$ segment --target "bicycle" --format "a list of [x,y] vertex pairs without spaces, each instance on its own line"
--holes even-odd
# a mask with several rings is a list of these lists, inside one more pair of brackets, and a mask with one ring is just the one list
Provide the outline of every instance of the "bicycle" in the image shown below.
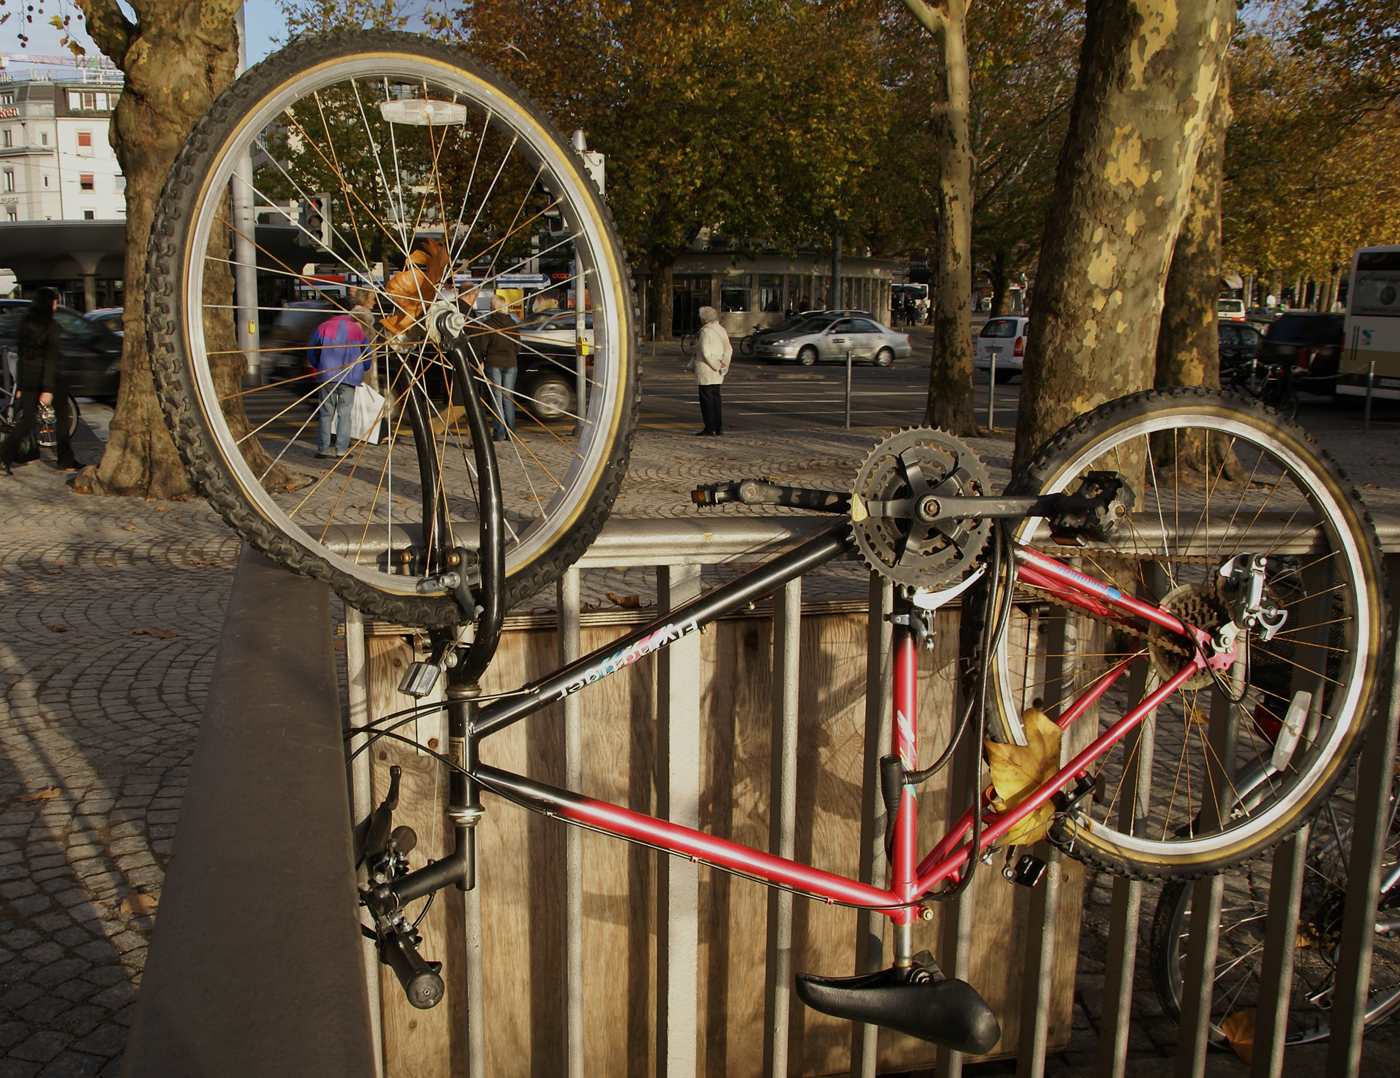
[[[872,448],[849,491],[812,491],[749,480],[697,489],[696,504],[780,505],[833,514],[833,523],[809,541],[598,651],[500,697],[482,698],[476,684],[495,652],[506,609],[556,577],[596,536],[622,482],[637,416],[636,344],[626,266],[605,206],[569,143],[519,91],[464,53],[413,36],[373,31],[300,40],[251,70],[199,121],[176,160],[152,225],[148,304],[157,382],[184,460],[211,503],[250,544],[290,568],[325,580],[365,614],[430,630],[431,656],[407,671],[401,689],[421,699],[443,678],[447,697],[348,731],[346,737],[414,743],[401,728],[429,710],[447,710],[448,752],[425,749],[449,770],[453,854],[412,868],[412,837],[392,828],[394,789],[365,824],[363,900],[379,950],[417,1007],[442,998],[441,971],[423,957],[406,907],[444,887],[473,888],[482,794],[831,903],[879,912],[894,924],[894,965],[868,978],[798,977],[798,995],[815,1009],[979,1053],[1000,1037],[996,1017],[970,984],[943,976],[913,936],[929,905],[964,891],[985,859],[1004,853],[1006,876],[1033,886],[1046,867],[1024,849],[1043,835],[1077,859],[1139,878],[1197,878],[1260,853],[1301,825],[1343,777],[1370,716],[1384,636],[1379,546],[1356,492],[1306,434],[1249,401],[1198,389],[1145,393],[1103,406],[1066,427],[997,498],[975,453],[943,431],[904,430]],[[894,736],[881,768],[892,867],[889,886],[844,877],[481,763],[484,739],[689,635],[807,571],[854,552],[894,587]],[[365,278],[383,261],[381,357],[403,403],[382,445],[356,444],[347,458],[317,475],[283,384],[273,405],[228,375],[227,298],[212,287],[229,262],[228,190],[271,205],[284,192],[331,191],[332,255]],[[575,433],[492,445],[487,387],[466,318],[446,284],[459,261],[481,262],[487,281],[532,257],[530,223],[557,211],[565,231],[550,242],[594,316],[594,357]],[[965,698],[938,759],[925,767],[912,723],[918,653],[931,639],[933,611],[955,600],[964,606]],[[916,823],[919,789],[969,737],[972,803],[946,834],[920,851]],[[1234,776],[1266,760],[1271,768],[1247,811],[1221,815]],[[1280,719],[1271,737],[1238,718],[1261,710]],[[1090,742],[1062,765],[1058,747],[1064,730]],[[1281,664],[1298,672],[1285,689],[1255,673]],[[1024,782],[1005,780],[1013,758],[1031,768]],[[264,151],[252,180],[241,169],[251,150]]]
[[[15,385],[15,366],[17,362],[17,354],[7,348],[5,356],[0,357],[0,437],[10,432],[18,418],[19,400]],[[56,427],[57,411],[50,405],[40,404],[34,431],[34,441],[40,448],[54,449],[58,443]],[[70,439],[76,431],[80,415],[79,405],[73,397],[68,396],[68,434]]]
[[1221,385],[1227,385],[1235,391],[1249,396],[1276,410],[1288,419],[1296,418],[1299,402],[1292,374],[1292,369],[1284,365],[1260,363],[1256,356],[1248,361],[1221,367]]
[[[1345,806],[1334,799],[1322,809],[1309,836],[1299,917],[1299,935],[1293,954],[1293,973],[1287,1045],[1325,1041],[1331,1033],[1329,1016],[1348,876],[1346,849],[1353,829]],[[1221,915],[1210,1028],[1218,1044],[1228,1042],[1224,1020],[1255,1006],[1264,951],[1270,864],[1247,862],[1231,875]],[[1400,814],[1400,781],[1392,785],[1382,873],[1378,893],[1374,944],[1363,1024],[1366,1030],[1383,1022],[1400,1009]],[[1149,959],[1154,986],[1166,1013],[1179,1019],[1192,896],[1189,885],[1174,880],[1162,889],[1153,918]]]

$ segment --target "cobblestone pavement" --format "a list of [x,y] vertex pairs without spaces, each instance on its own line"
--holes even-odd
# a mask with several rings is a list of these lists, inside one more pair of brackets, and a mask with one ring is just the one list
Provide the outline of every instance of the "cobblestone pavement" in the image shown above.
[[[0,644],[0,1077],[116,1075],[139,981],[238,551],[239,541],[202,502],[164,503],[78,497],[48,461],[24,466],[0,483],[0,591],[6,610]],[[616,512],[632,516],[690,515],[688,492],[695,483],[762,475],[816,485],[844,486],[881,431],[753,432],[707,441],[663,432],[642,432]],[[1110,880],[1091,876],[1076,999],[1076,1029],[1069,1051],[1052,1059],[1049,1074],[1086,1074],[1097,1042]],[[1400,502],[1400,433],[1377,437],[1339,436],[1330,444],[1368,497],[1389,508]],[[1147,1076],[1175,1047],[1175,1026],[1160,1012],[1141,969],[1133,1047],[1134,1071]],[[808,585],[810,596],[864,595],[866,577],[859,566],[844,563]],[[643,592],[649,573],[588,574],[588,598],[601,602],[607,591]],[[999,486],[1009,465],[1011,444],[1005,437],[974,440]],[[1376,1047],[1397,1052],[1395,1037],[1381,1032]],[[91,441],[78,454],[93,461],[100,447]],[[754,512],[730,505],[721,514]]]

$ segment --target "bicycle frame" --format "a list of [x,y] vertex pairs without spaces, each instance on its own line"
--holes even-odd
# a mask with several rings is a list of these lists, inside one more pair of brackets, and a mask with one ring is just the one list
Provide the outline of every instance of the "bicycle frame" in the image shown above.
[[[691,634],[780,585],[853,549],[844,521],[792,551],[502,699],[470,706],[462,761],[474,783],[520,805],[572,823],[826,901],[881,912],[901,926],[918,918],[923,897],[944,881],[957,882],[972,853],[968,836],[973,824],[972,808],[919,860],[915,786],[903,784],[895,827],[890,887],[881,888],[503,770],[475,763],[478,741]],[[1204,667],[1227,668],[1235,657],[1225,651],[1209,657],[1203,647],[1190,662],[1100,736],[1017,807],[1002,813],[988,813],[990,797],[985,791],[980,801],[984,819],[977,855],[986,852],[1013,826],[1085,774],[1094,760],[1120,740],[1162,702]],[[1149,622],[1205,643],[1208,637],[1157,606],[1137,600],[1024,547],[1013,547],[1018,572],[1029,582],[1094,615]],[[907,625],[895,624],[893,644],[893,732],[891,749],[909,772],[918,767],[916,636]],[[1093,683],[1057,718],[1066,729],[1119,680],[1141,656],[1131,657]]]

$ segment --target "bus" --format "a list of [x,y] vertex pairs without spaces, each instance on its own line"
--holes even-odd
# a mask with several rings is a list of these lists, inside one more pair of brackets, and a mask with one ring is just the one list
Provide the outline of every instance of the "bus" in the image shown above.
[[1355,253],[1351,272],[1344,338],[1336,390],[1341,395],[1366,396],[1372,375],[1375,381],[1371,391],[1376,398],[1400,399],[1400,245],[1363,247]]

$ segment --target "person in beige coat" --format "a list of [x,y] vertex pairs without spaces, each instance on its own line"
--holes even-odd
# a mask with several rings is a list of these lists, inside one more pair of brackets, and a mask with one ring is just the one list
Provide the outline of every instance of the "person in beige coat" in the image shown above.
[[723,429],[721,387],[729,368],[732,355],[732,347],[727,333],[719,322],[719,315],[713,307],[705,306],[698,311],[702,325],[698,337],[696,353],[691,362],[698,388],[699,402],[704,428],[696,432],[696,436],[720,436]]

